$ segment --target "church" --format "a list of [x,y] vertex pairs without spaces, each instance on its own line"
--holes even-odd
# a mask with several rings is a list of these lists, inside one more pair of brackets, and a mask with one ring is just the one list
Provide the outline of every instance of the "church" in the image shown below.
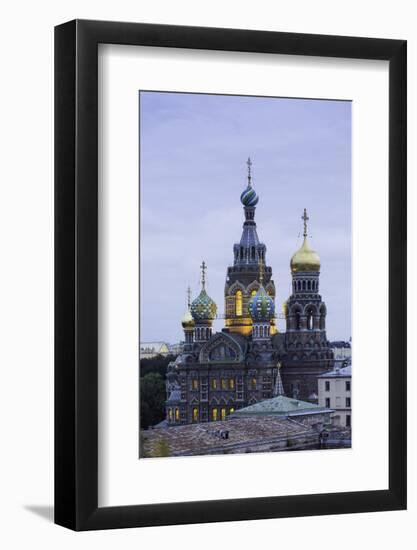
[[182,320],[184,339],[182,352],[167,368],[167,383],[166,418],[168,425],[174,425],[223,420],[238,410],[278,395],[284,395],[317,404],[318,377],[333,368],[334,356],[326,335],[326,306],[319,292],[320,257],[309,247],[307,225],[309,219],[305,208],[303,215],[304,229],[302,246],[291,258],[292,293],[284,304],[283,311],[286,323],[286,333],[278,332],[276,324],[275,289],[272,267],[267,264],[266,245],[259,240],[255,218],[256,207],[259,198],[252,185],[251,162],[248,158],[247,186],[239,197],[243,206],[244,218],[241,240],[233,246],[233,263],[227,269],[224,293],[224,329],[214,334],[211,327],[217,316],[217,306],[206,290],[206,265],[203,260],[201,267],[201,292],[192,302],[188,293],[188,308]]

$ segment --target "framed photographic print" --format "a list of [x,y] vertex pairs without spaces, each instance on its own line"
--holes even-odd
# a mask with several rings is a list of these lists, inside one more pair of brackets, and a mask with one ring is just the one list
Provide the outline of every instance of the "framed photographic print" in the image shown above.
[[77,530],[132,527],[405,509],[406,500],[406,41],[77,20],[55,27],[56,332],[55,391],[55,523]]

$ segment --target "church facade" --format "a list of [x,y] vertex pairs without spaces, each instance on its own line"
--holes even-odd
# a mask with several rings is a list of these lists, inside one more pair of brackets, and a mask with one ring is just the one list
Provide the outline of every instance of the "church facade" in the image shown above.
[[332,369],[334,360],[326,334],[326,306],[319,293],[320,257],[309,247],[307,229],[308,216],[304,209],[304,238],[302,246],[291,258],[292,293],[284,305],[286,333],[279,333],[276,326],[275,299],[276,293],[272,269],[267,263],[265,244],[259,240],[255,218],[256,205],[259,199],[252,185],[251,163],[248,158],[248,178],[247,185],[240,198],[245,213],[241,240],[233,246],[233,264],[227,268],[224,294],[225,326],[220,332],[213,333],[212,326],[217,314],[217,306],[206,290],[206,264],[202,263],[201,292],[191,303],[189,293],[188,308],[182,320],[184,342],[182,353],[167,367],[167,382],[166,421],[171,425],[222,420],[240,409],[275,396],[284,394],[291,397],[316,403],[318,391],[317,377]]

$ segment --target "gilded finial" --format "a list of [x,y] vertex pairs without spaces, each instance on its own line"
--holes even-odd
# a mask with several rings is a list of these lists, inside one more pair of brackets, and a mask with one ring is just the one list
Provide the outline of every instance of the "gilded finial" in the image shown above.
[[252,181],[252,176],[251,172],[252,162],[249,156],[247,161],[248,171],[248,187],[251,187]]
[[207,267],[204,260],[203,261],[200,267],[202,272],[201,280],[202,290],[205,290],[205,283],[206,281],[205,274]]
[[307,222],[309,219],[308,215],[307,217],[307,212],[305,207],[304,210],[304,212],[302,217],[300,218],[303,220],[304,226],[304,230],[303,235],[305,239],[307,236]]
[[190,308],[191,304],[191,289],[189,285],[187,288],[187,301],[188,309]]
[[264,262],[262,258],[260,258],[259,263],[259,281],[261,286],[263,285],[264,273]]

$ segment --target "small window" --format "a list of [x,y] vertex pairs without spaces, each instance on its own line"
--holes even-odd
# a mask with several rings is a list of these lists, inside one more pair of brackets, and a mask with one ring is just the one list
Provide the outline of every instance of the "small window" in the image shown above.
[[180,417],[180,412],[178,408],[176,408],[175,411],[175,420],[178,421],[179,421]]
[[217,408],[213,408],[212,411],[212,419],[213,421],[217,421],[218,417],[218,410]]
[[351,427],[351,415],[346,415],[346,427]]
[[212,385],[212,389],[215,390],[216,390],[218,386],[217,381],[217,379],[212,379],[211,383]]
[[221,388],[222,390],[226,390],[227,388],[227,380],[225,379],[221,379]]
[[346,391],[351,391],[351,383],[350,381],[346,381],[345,383],[345,387]]
[[349,408],[351,407],[351,399],[350,397],[346,397],[346,407]]
[[198,381],[197,379],[193,379],[192,382],[192,389],[194,390],[198,390],[199,384],[198,385]]
[[256,390],[257,386],[257,380],[255,377],[251,379],[251,389]]
[[229,414],[235,413],[234,412],[235,410],[232,406],[229,410]]
[[169,421],[172,421],[173,415],[172,409],[170,407],[168,410],[168,417]]
[[325,406],[326,408],[330,408],[330,398],[326,398],[325,401]]
[[196,408],[193,408],[193,422],[198,422],[199,419],[198,408],[194,407]]
[[226,408],[221,408],[221,419],[223,422],[226,418]]
[[235,388],[235,382],[233,378],[230,378],[229,381],[229,389],[232,390]]
[[325,381],[325,391],[330,391],[330,381]]

